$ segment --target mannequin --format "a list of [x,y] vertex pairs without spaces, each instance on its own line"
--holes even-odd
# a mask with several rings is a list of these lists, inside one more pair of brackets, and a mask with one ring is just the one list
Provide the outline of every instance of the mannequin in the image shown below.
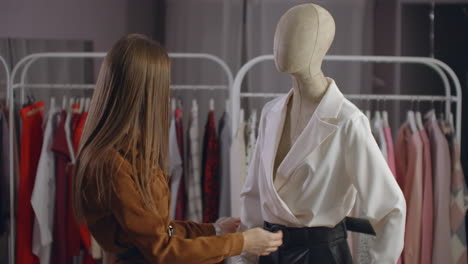
[[292,8],[282,16],[277,26],[274,39],[274,50],[275,64],[278,71],[291,74],[293,81],[293,90],[292,101],[289,102],[283,131],[279,145],[275,162],[275,171],[308,122],[326,91],[329,84],[321,69],[323,60],[333,41],[335,34],[335,23],[333,18],[327,10],[315,4],[303,4]]
[[241,231],[256,226],[274,232],[281,230],[285,234],[282,248],[268,256],[257,256],[242,254],[236,263],[249,264],[327,264],[331,263],[350,264],[352,259],[347,241],[347,230],[367,232],[360,228],[352,229],[347,217],[358,200],[365,213],[362,217],[368,222],[376,237],[375,243],[369,250],[372,263],[395,264],[402,252],[406,209],[404,197],[378,146],[373,138],[368,119],[355,105],[344,97],[334,80],[325,77],[321,69],[323,59],[334,39],[335,25],[333,18],[325,9],[314,4],[304,4],[292,8],[281,17],[274,38],[274,56],[278,71],[290,74],[294,84],[289,93],[267,103],[263,108],[259,124],[257,142],[240,199]]

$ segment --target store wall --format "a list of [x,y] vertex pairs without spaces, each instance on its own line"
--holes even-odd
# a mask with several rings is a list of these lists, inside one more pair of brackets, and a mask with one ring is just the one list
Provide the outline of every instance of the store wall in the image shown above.
[[55,0],[36,1],[32,0],[0,0],[0,38],[50,39],[85,40],[93,41],[95,51],[107,51],[115,41],[123,35],[130,32],[138,32],[153,35],[155,26],[155,14],[154,10],[156,1],[148,0],[139,0],[135,1],[125,0],[81,0],[77,1]]

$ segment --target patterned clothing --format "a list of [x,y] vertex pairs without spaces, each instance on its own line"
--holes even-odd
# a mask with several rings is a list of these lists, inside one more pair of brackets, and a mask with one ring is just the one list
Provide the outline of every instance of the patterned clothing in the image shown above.
[[187,219],[191,221],[200,222],[203,220],[202,197],[201,191],[202,187],[201,183],[200,156],[199,136],[198,115],[198,108],[195,103],[192,108],[191,113],[189,120],[188,143],[188,149],[189,157],[188,161],[187,180],[188,190],[187,188],[188,201],[187,205],[186,210]]
[[465,221],[466,205],[464,199],[466,185],[464,179],[464,175],[460,160],[460,147],[457,140],[454,135],[452,130],[448,124],[444,122],[441,126],[442,130],[446,136],[449,144],[451,155],[451,164],[452,168],[451,179],[450,223],[451,229],[451,241],[452,259],[454,264],[466,264],[468,260],[467,252],[466,231]]
[[[185,180],[185,176],[184,169],[182,169],[182,173],[180,181],[177,192],[176,210],[175,215],[175,220],[185,220],[185,214],[187,199]],[[182,168],[184,168],[184,149],[183,130],[182,109],[178,108],[175,111],[175,121],[177,141],[179,151],[182,162]]]
[[216,132],[214,112],[210,110],[205,129],[203,155],[203,174],[202,178],[203,186],[203,222],[208,223],[214,223],[218,219],[219,211],[219,170],[219,144]]

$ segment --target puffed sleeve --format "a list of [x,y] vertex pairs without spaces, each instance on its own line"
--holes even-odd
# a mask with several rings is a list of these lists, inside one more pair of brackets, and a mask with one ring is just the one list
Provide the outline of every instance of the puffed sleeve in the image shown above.
[[406,205],[404,196],[386,162],[371,132],[368,119],[361,113],[360,113],[345,124],[346,141],[346,169],[358,193],[358,198],[364,214],[370,221],[377,234],[375,242],[370,250],[370,254],[372,259],[372,263],[397,263],[403,249],[406,211]]
[[[258,227],[262,227],[264,222],[262,216],[262,211],[260,201],[260,192],[258,182],[258,180],[261,174],[260,167],[261,169],[261,146],[263,139],[263,115],[262,115],[259,128],[259,133],[251,160],[243,189],[241,193],[240,202],[240,212],[241,223],[239,231],[245,231],[252,228]],[[252,264],[257,263],[258,257],[247,253],[244,253],[239,256],[234,258],[234,263],[239,264]]]
[[[129,174],[122,172],[114,178],[114,193],[112,198],[111,209],[114,216],[125,233],[127,233],[131,241],[140,251],[148,262],[152,263],[195,264],[210,264],[219,262],[228,257],[240,254],[243,248],[243,235],[240,233],[229,234],[220,236],[202,236],[192,239],[188,239],[179,235],[169,236],[167,229],[170,222],[158,213],[144,208],[142,201]],[[197,225],[183,230],[190,237],[199,232],[204,234],[203,225]],[[194,232],[190,232],[186,230],[199,230]],[[179,221],[175,224],[180,226]],[[192,224],[181,224],[187,226]]]

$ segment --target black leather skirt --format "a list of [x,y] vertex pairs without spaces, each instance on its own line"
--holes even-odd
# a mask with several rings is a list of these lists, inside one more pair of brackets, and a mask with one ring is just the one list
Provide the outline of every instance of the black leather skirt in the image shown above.
[[265,222],[264,229],[272,232],[276,232],[280,230],[283,232],[283,244],[278,251],[264,257],[260,257],[259,264],[348,264],[352,264],[352,256],[347,241],[346,224],[342,220],[335,228],[318,227],[306,228],[291,228]]

